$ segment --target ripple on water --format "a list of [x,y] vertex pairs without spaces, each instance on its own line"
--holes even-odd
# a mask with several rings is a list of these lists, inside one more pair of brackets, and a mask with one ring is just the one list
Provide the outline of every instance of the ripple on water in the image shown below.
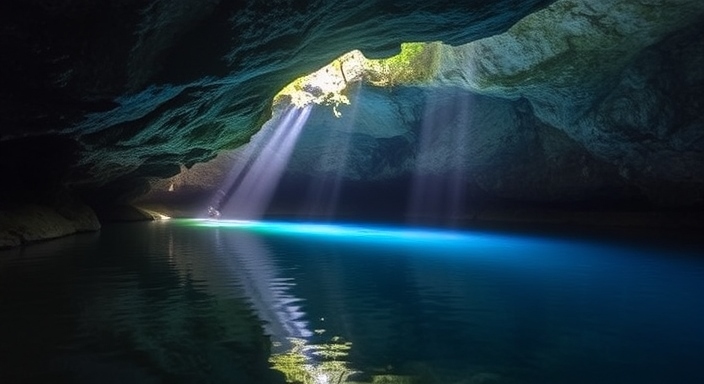
[[317,227],[309,237],[305,226],[286,232],[286,225],[243,227],[191,226],[178,222],[106,226],[99,235],[62,239],[0,254],[0,378],[2,382],[47,381],[49,377],[69,382],[90,382],[105,371],[118,382],[206,382],[271,383],[282,382],[269,368],[275,362],[294,361],[328,375],[333,368],[362,371],[355,380],[371,382],[373,377],[416,375],[429,383],[479,381],[537,383],[704,382],[700,351],[704,349],[704,257],[696,250],[691,258],[674,249],[487,233],[404,233],[398,229]]

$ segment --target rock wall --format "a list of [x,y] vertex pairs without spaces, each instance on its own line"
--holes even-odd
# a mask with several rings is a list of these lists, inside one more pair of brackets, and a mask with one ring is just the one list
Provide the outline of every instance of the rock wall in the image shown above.
[[57,238],[81,232],[89,232],[99,230],[101,226],[94,212],[87,205],[74,201],[52,206],[32,204],[15,205],[11,207],[0,208],[0,249],[13,247],[33,242]]
[[[483,195],[518,202],[557,204],[590,202],[619,209],[679,207],[701,207],[704,202],[704,123],[701,112],[704,47],[700,39],[704,5],[694,1],[665,2],[561,0],[520,20],[506,32],[458,46],[439,45],[433,74],[419,83],[381,87],[364,75],[345,92],[352,104],[336,106],[337,116],[326,106],[315,106],[291,158],[286,179],[315,185],[321,178],[370,183],[392,180],[400,184],[397,194],[408,195],[419,185],[449,180]],[[175,179],[183,180],[188,171]]]
[[[337,120],[325,107],[312,114],[292,156],[289,173],[309,176],[331,174],[350,180],[365,181],[432,177],[449,179],[459,177],[458,182],[476,186],[487,195],[519,201],[548,202],[573,202],[593,199],[610,200],[636,198],[638,194],[619,173],[617,167],[594,156],[580,143],[571,138],[563,131],[542,122],[534,116],[530,103],[524,99],[515,101],[479,95],[460,89],[431,89],[415,88],[397,89],[392,92],[377,88],[364,88],[351,102],[351,106],[340,109],[342,116]],[[403,187],[410,193],[412,182]]]
[[639,188],[656,205],[701,205],[704,201],[704,122],[701,111],[704,72],[700,64],[704,59],[704,47],[701,41],[704,3],[696,1],[596,1],[562,0],[523,19],[505,33],[458,47],[445,47],[436,83],[459,86],[483,94],[504,98],[522,98],[528,101],[539,121],[562,131],[597,159],[613,165],[626,182]]
[[272,97],[293,78],[323,66],[344,52],[359,48],[371,56],[389,55],[398,51],[400,42],[440,40],[453,44],[464,43],[505,30],[524,15],[550,2],[546,0],[474,2],[467,4],[450,1],[409,1],[398,3],[379,0],[253,1],[216,0],[150,1],[125,0],[106,5],[72,0],[55,2],[12,0],[0,3],[0,23],[5,26],[0,33],[1,65],[0,142],[52,133],[77,142],[81,152],[65,182],[93,198],[108,202],[140,192],[145,177],[171,177],[182,169],[213,158],[221,150],[241,146],[269,117]]
[[220,151],[239,147],[251,137],[270,116],[271,99],[288,82],[323,65],[348,50],[361,49],[371,56],[386,56],[398,51],[401,41],[442,40],[456,45],[503,31],[526,14],[548,4],[548,0],[476,2],[467,4],[450,1],[392,3],[380,0],[250,1],[216,0],[203,1],[125,0],[107,4],[81,1],[8,0],[0,3],[0,134],[0,173],[4,174],[0,200],[4,217],[1,229],[8,244],[71,233],[75,223],[54,212],[51,201],[66,188],[82,196],[84,200],[106,212],[110,206],[125,204],[148,191],[147,178],[166,178],[215,157]]
[[[701,111],[704,82],[704,44],[701,40],[704,3],[693,0],[586,0],[470,2],[304,1],[121,1],[103,7],[80,1],[47,2],[14,0],[0,4],[2,64],[0,96],[0,150],[1,169],[8,178],[1,196],[7,203],[44,204],[57,190],[72,189],[97,207],[129,202],[153,189],[148,199],[187,205],[212,193],[239,148],[270,118],[273,96],[296,76],[311,72],[356,47],[372,58],[394,54],[403,41],[441,41],[437,61],[420,82],[377,87],[373,81],[354,82],[348,91],[353,104],[339,107],[340,118],[323,106],[314,107],[284,179],[333,177],[351,182],[389,184],[408,195],[440,179],[486,197],[539,204],[596,201],[631,201],[646,207],[701,207],[704,203],[704,123]],[[197,165],[214,158],[213,165]]]

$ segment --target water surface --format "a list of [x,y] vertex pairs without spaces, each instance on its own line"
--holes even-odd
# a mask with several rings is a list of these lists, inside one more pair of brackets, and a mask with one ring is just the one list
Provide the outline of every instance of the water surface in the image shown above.
[[108,225],[98,234],[76,236],[0,253],[0,382],[281,383],[287,379],[309,383],[376,382],[468,383],[704,383],[704,256],[697,250],[539,236],[484,232],[405,231],[398,228],[288,224],[221,223],[176,220],[165,222]]

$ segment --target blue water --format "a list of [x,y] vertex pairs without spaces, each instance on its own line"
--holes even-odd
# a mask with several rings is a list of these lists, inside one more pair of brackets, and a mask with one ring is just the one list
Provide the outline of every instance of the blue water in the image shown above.
[[139,383],[284,383],[286,377],[307,383],[370,382],[458,383],[704,383],[704,256],[701,249],[532,235],[484,232],[405,231],[400,228],[174,220],[166,222],[107,225],[100,233],[76,236],[0,253],[0,382]]

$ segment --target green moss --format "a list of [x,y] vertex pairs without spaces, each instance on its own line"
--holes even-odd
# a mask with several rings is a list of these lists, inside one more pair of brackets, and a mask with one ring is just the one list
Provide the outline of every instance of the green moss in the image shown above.
[[[336,59],[315,73],[295,79],[274,96],[273,101],[274,106],[282,103],[300,105],[311,103],[330,106],[334,108],[348,101],[344,94],[346,85],[353,82],[364,81],[377,86],[388,87],[403,85],[421,84],[429,81],[437,71],[439,61],[440,43],[403,43],[399,54],[385,59],[369,60],[358,51],[349,52]],[[324,94],[314,94],[316,89]],[[320,82],[325,81],[327,85]]]

